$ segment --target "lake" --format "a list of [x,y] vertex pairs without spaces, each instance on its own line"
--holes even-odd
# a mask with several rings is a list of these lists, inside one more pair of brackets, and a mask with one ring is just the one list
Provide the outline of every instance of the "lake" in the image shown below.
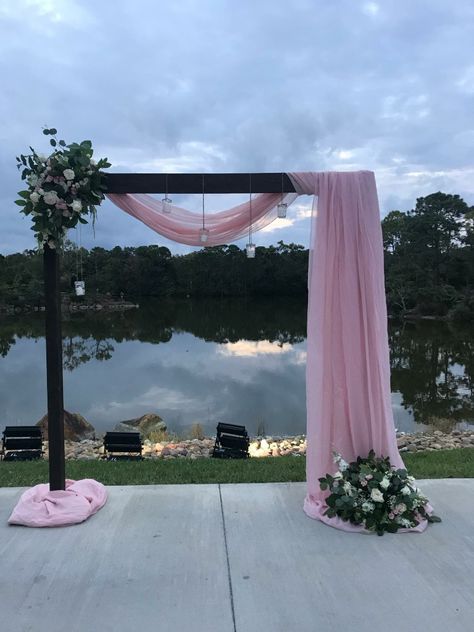
[[[63,326],[64,346],[64,392],[66,409],[81,414],[100,432],[112,429],[117,422],[155,411],[165,420],[170,430],[183,436],[193,423],[200,423],[208,434],[212,434],[218,421],[245,424],[250,434],[284,435],[303,434],[305,426],[306,302],[287,298],[262,300],[181,300],[151,301],[141,304],[140,309],[119,313],[82,313],[66,316]],[[415,323],[389,323],[392,376],[392,399],[396,428],[401,431],[412,432],[431,426],[444,430],[474,426],[474,326],[422,321]],[[45,350],[42,313],[0,318],[0,426],[36,423],[46,412]]]

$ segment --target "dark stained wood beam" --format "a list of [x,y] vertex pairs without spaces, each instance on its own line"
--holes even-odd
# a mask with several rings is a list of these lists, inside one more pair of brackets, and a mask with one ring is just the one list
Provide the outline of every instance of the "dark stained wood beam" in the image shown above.
[[205,193],[216,194],[250,193],[250,175],[252,193],[265,193],[294,192],[295,190],[288,176],[284,173],[234,173],[178,174],[174,173],[166,174],[114,173],[105,173],[107,188],[107,193],[155,193],[164,194],[167,190],[168,194],[198,194],[203,192],[203,175]]

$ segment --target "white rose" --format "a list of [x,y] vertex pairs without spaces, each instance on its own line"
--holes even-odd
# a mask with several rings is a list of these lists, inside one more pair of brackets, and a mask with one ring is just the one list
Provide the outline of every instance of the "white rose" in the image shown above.
[[73,170],[71,169],[65,169],[63,172],[63,174],[67,181],[68,180],[73,180],[75,176],[75,174]]
[[390,482],[389,478],[385,476],[381,482],[380,481],[380,486],[383,490],[387,490],[390,484]]
[[74,200],[71,205],[72,210],[76,212],[80,212],[82,209],[82,204],[80,200]]
[[27,180],[30,185],[30,186],[34,186],[37,184],[38,180],[38,176],[34,174],[30,175]]
[[347,481],[347,482],[344,483],[343,488],[346,493],[351,496],[353,492],[352,491],[352,487],[351,483]]
[[401,493],[404,495],[410,495],[412,492],[412,490],[406,485],[401,489]]
[[47,157],[43,154],[37,154],[37,156],[40,161],[40,162],[45,163],[47,161]]
[[45,203],[49,205],[53,205],[57,203],[59,200],[57,193],[54,191],[50,191],[45,193],[44,198]]
[[367,501],[362,504],[362,511],[368,513],[374,510],[374,506],[373,503]]
[[97,163],[96,162],[94,159],[91,159],[90,162],[91,165],[96,166]]
[[41,197],[42,196],[44,195],[44,191],[41,187],[38,191],[38,193]]
[[35,204],[39,201],[40,197],[38,193],[36,192],[34,192],[30,194],[30,199],[33,204]]
[[384,498],[382,492],[378,489],[374,488],[376,489],[372,489],[371,494],[371,498],[376,502],[383,502],[384,500]]

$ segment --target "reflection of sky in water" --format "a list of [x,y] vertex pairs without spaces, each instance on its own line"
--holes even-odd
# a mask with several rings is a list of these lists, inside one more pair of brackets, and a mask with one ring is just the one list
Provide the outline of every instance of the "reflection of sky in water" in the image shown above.
[[[211,432],[219,420],[246,424],[250,432],[255,432],[258,424],[263,423],[267,432],[286,434],[305,432],[305,342],[295,345],[247,341],[223,344],[205,342],[187,333],[175,334],[169,343],[156,345],[134,341],[114,342],[115,351],[107,362],[89,361],[73,371],[64,371],[64,393],[66,410],[80,413],[100,431],[109,429],[118,421],[139,416],[147,412],[159,412],[171,429],[176,430],[193,423],[200,423]],[[30,423],[39,419],[46,410],[44,343],[21,338],[11,349],[7,358],[0,359],[0,415],[10,423]]]
[[[167,344],[154,344],[135,341],[113,342],[114,351],[110,360],[103,362],[92,360],[71,371],[64,371],[65,408],[72,412],[79,412],[100,432],[111,428],[119,421],[136,417],[148,412],[156,412],[162,416],[170,429],[179,432],[192,423],[201,423],[210,434],[219,420],[245,424],[252,435],[262,423],[268,435],[305,433],[305,378],[306,342],[295,344],[245,340],[224,344],[203,341],[189,333],[175,333]],[[37,421],[46,411],[44,340],[18,339],[6,358],[0,358],[0,415],[4,423],[28,424]],[[392,393],[395,426],[398,430],[407,432],[423,427],[414,423],[412,413],[404,408],[400,393]]]

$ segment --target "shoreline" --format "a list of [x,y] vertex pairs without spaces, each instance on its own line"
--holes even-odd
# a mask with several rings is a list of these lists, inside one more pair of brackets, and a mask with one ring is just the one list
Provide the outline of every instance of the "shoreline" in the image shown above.
[[[441,450],[474,447],[474,429],[462,431],[458,429],[448,433],[437,430],[430,432],[420,432],[411,434],[397,433],[397,441],[400,453],[431,452]],[[185,458],[193,460],[203,458],[211,458],[215,440],[214,436],[201,439],[174,440],[154,442],[147,439],[143,440],[142,456],[148,460]],[[258,437],[251,438],[249,448],[249,457],[254,458],[275,458],[281,456],[306,456],[306,435],[298,435],[293,437]],[[65,448],[66,460],[99,460],[104,458],[103,439],[85,439],[81,441],[65,441]],[[43,446],[45,460],[48,456],[48,442],[44,441]]]

